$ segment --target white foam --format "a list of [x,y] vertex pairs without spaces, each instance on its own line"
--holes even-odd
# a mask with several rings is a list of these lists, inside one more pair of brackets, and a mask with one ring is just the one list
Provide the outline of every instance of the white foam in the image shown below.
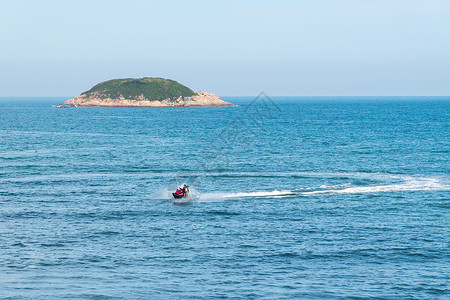
[[[351,183],[346,183],[344,184],[340,184],[328,186],[326,185],[322,185],[318,188],[322,189],[339,188],[350,186],[351,186]],[[315,188],[308,188],[311,189],[317,189]]]
[[273,190],[275,191],[271,191],[265,192],[267,191],[253,192],[249,192],[231,193],[224,196],[224,197],[228,198],[232,198],[239,197],[237,198],[244,197],[266,197],[283,196],[294,195],[293,191],[287,190],[283,190],[279,191],[277,190]]
[[450,190],[450,185],[444,184],[439,180],[435,178],[423,178],[405,177],[403,182],[395,184],[380,185],[366,186],[357,186],[349,187],[341,189],[329,189],[314,191],[300,193],[304,196],[310,195],[327,194],[347,194],[370,193],[388,192],[407,191],[421,191]]
[[248,192],[225,193],[227,192],[224,192],[202,193],[199,198],[196,202],[207,202],[222,201],[227,199],[250,198],[263,198],[268,197],[272,198],[281,197],[285,197],[289,195],[295,195],[294,191],[286,190],[276,190],[272,191]]

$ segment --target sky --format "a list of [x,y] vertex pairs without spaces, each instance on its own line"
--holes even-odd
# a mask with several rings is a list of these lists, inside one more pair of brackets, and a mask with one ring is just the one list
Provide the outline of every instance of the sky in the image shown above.
[[450,0],[256,0],[200,1],[79,0],[75,1],[43,0],[22,0],[8,1],[0,0],[0,96],[42,96],[73,97],[100,82],[116,78],[162,77],[175,80],[195,90],[207,91],[223,96],[255,96],[262,91],[273,96],[450,96]]

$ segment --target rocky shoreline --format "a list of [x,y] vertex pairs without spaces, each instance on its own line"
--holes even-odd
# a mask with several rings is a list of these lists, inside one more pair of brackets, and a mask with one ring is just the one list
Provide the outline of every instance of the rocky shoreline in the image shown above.
[[192,97],[178,97],[177,99],[153,100],[146,99],[143,96],[139,99],[127,99],[123,97],[116,99],[106,98],[102,99],[97,95],[87,97],[83,93],[56,106],[59,108],[72,107],[215,107],[238,106],[238,105],[224,101],[218,96],[214,94],[206,92],[196,91]]

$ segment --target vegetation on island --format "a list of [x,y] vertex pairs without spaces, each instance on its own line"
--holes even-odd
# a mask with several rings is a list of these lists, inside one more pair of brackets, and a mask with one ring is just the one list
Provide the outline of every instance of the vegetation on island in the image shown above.
[[118,99],[122,97],[126,99],[135,100],[143,100],[142,97],[148,100],[159,100],[159,101],[167,99],[174,100],[180,97],[190,97],[195,94],[191,89],[173,80],[158,78],[153,78],[146,77],[138,79],[129,78],[125,79],[115,79],[103,82],[96,85],[89,90],[80,95],[90,98],[88,97],[94,97],[102,99]]

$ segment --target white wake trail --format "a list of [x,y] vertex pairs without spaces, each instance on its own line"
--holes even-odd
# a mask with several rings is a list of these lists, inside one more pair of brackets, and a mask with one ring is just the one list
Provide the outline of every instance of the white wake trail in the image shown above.
[[206,202],[223,201],[229,199],[260,198],[275,198],[300,197],[320,195],[345,194],[356,194],[371,193],[413,191],[427,191],[450,190],[450,184],[442,182],[439,178],[430,178],[409,176],[385,174],[386,175],[375,174],[379,178],[384,177],[384,179],[394,179],[400,181],[399,183],[372,185],[358,186],[351,183],[347,183],[327,186],[328,185],[322,185],[318,187],[311,187],[292,190],[277,190],[269,191],[247,192],[235,192],[231,193],[223,192],[201,193],[195,202]]
[[230,193],[222,192],[202,193],[199,198],[196,202],[208,202],[221,201],[229,199],[248,198],[266,198],[268,197],[272,198],[292,196],[296,194],[292,191],[288,190],[273,190],[275,191],[245,192],[240,192]]
[[395,184],[378,185],[370,186],[357,186],[349,187],[341,189],[331,189],[303,192],[300,194],[304,196],[324,194],[350,194],[369,193],[390,192],[413,191],[429,191],[446,190],[450,190],[450,185],[444,184],[439,180],[435,178],[422,178],[406,177],[403,178],[404,182]]
[[[435,177],[435,178],[416,175],[406,175],[379,173],[319,173],[315,174],[311,173],[311,176],[318,177],[323,176],[325,181],[327,177],[341,176],[345,176],[350,182],[332,185],[321,185],[314,187],[305,187],[291,190],[285,189],[276,189],[269,191],[248,191],[224,192],[220,191],[216,192],[202,192],[192,187],[188,198],[185,199],[173,200],[172,193],[175,187],[164,188],[154,195],[157,199],[171,199],[174,203],[211,202],[220,202],[228,200],[232,200],[252,198],[279,198],[302,197],[307,197],[323,195],[344,194],[357,194],[378,193],[401,192],[430,191],[446,191],[450,190],[450,182],[447,178]],[[358,184],[359,179],[369,180],[374,183],[362,185]]]

